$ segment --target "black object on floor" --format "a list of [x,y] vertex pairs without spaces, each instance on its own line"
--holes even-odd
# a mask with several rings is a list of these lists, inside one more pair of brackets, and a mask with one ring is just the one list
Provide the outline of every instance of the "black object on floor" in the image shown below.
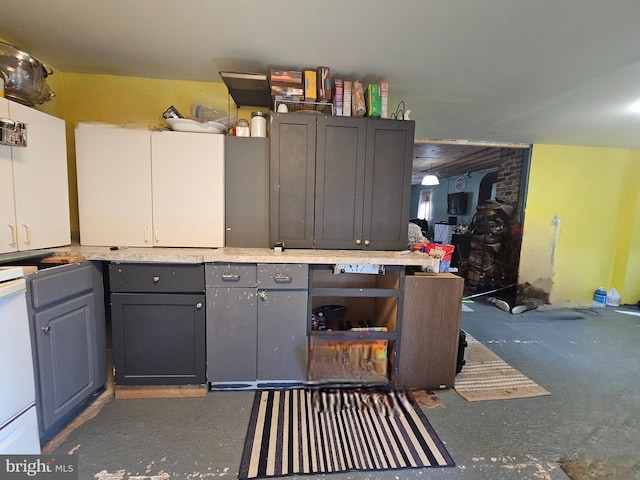
[[459,338],[459,342],[457,355],[456,374],[461,373],[463,366],[467,363],[464,359],[464,354],[465,350],[468,345],[466,338],[466,332],[460,330]]

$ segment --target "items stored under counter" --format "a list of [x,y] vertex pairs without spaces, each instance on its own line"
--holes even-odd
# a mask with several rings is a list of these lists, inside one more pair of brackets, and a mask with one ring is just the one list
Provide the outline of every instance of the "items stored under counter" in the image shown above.
[[395,382],[397,374],[396,357],[400,348],[399,336],[402,314],[402,299],[404,284],[404,266],[386,266],[381,273],[356,273],[357,268],[351,273],[336,273],[335,265],[312,265],[310,271],[309,331],[310,341],[309,380],[313,382],[376,383]]

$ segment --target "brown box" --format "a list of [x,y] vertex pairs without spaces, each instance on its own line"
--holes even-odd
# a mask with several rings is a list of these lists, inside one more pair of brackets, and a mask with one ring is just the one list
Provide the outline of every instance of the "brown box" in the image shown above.
[[388,340],[366,340],[340,341],[312,336],[310,340],[309,349],[310,358],[309,363],[309,380],[314,381],[336,381],[361,383],[378,382],[387,382],[389,378],[388,355],[389,344]]
[[303,82],[303,75],[301,71],[291,70],[286,70],[272,69],[270,72],[270,79],[271,83],[283,83],[301,85]]
[[304,97],[304,90],[302,85],[296,85],[285,83],[272,83],[271,88],[271,96],[281,96],[289,98],[297,98],[303,101]]
[[353,85],[352,102],[352,116],[356,117],[360,117],[364,116],[366,112],[366,108],[364,95],[364,91],[362,83],[358,81],[354,81]]
[[351,116],[352,108],[352,90],[353,86],[352,81],[344,80],[343,91],[343,110],[342,115],[349,117]]
[[342,79],[335,79],[334,84],[334,114],[337,116],[343,116],[343,96],[344,92],[343,87],[343,83]]
[[320,101],[327,100],[325,101],[331,100],[331,85],[330,72],[329,68],[325,67],[318,67],[317,72],[317,83],[318,91],[317,100]]

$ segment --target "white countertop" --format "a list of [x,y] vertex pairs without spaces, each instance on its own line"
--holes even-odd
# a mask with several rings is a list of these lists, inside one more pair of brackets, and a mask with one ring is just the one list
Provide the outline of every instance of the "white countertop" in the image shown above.
[[227,263],[283,263],[324,264],[347,263],[392,265],[426,265],[426,257],[423,253],[413,252],[342,250],[287,249],[283,252],[276,252],[272,249],[262,248],[195,248],[127,247],[113,251],[108,247],[75,246],[52,248],[56,255],[82,255],[88,260],[130,262],[181,263],[207,263],[212,262]]

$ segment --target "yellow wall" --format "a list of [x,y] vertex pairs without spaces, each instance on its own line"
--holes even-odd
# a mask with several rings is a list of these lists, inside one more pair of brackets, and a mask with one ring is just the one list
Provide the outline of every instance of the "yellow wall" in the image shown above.
[[[230,105],[226,87],[221,81],[213,82],[178,81],[107,75],[99,75],[56,72],[49,83],[56,93],[56,98],[38,109],[65,119],[67,123],[67,141],[70,191],[71,225],[72,230],[78,232],[78,220],[74,130],[78,122],[94,121],[148,128],[166,128],[162,114],[171,104],[184,116],[190,116],[190,108],[193,101],[199,99],[206,103],[230,109],[230,114],[237,114],[232,100]],[[239,118],[250,118],[251,109],[243,108],[238,113]]]
[[[640,162],[640,151],[547,145],[535,145],[533,150],[529,183],[519,278],[520,283],[530,283],[548,293],[552,302],[585,305],[591,304],[593,291],[599,286],[614,287],[622,294],[622,303],[636,303],[640,298]],[[69,170],[71,218],[72,231],[78,229],[74,128],[79,121],[93,121],[163,127],[162,112],[172,104],[185,116],[190,115],[190,103],[199,97],[227,106],[227,90],[222,82],[196,82],[71,73],[56,71],[47,81],[56,94],[56,99],[38,108],[66,120]],[[239,111],[239,118],[250,118],[250,108]],[[231,102],[232,114],[236,109]]]
[[640,285],[637,270],[639,260],[637,252],[640,248],[640,206],[638,153],[630,150],[549,145],[535,145],[532,153],[519,278],[520,283],[528,282],[551,292],[550,301],[555,304],[590,305],[595,288],[603,286],[607,289],[614,287],[621,293],[622,302],[635,303],[640,297]]

